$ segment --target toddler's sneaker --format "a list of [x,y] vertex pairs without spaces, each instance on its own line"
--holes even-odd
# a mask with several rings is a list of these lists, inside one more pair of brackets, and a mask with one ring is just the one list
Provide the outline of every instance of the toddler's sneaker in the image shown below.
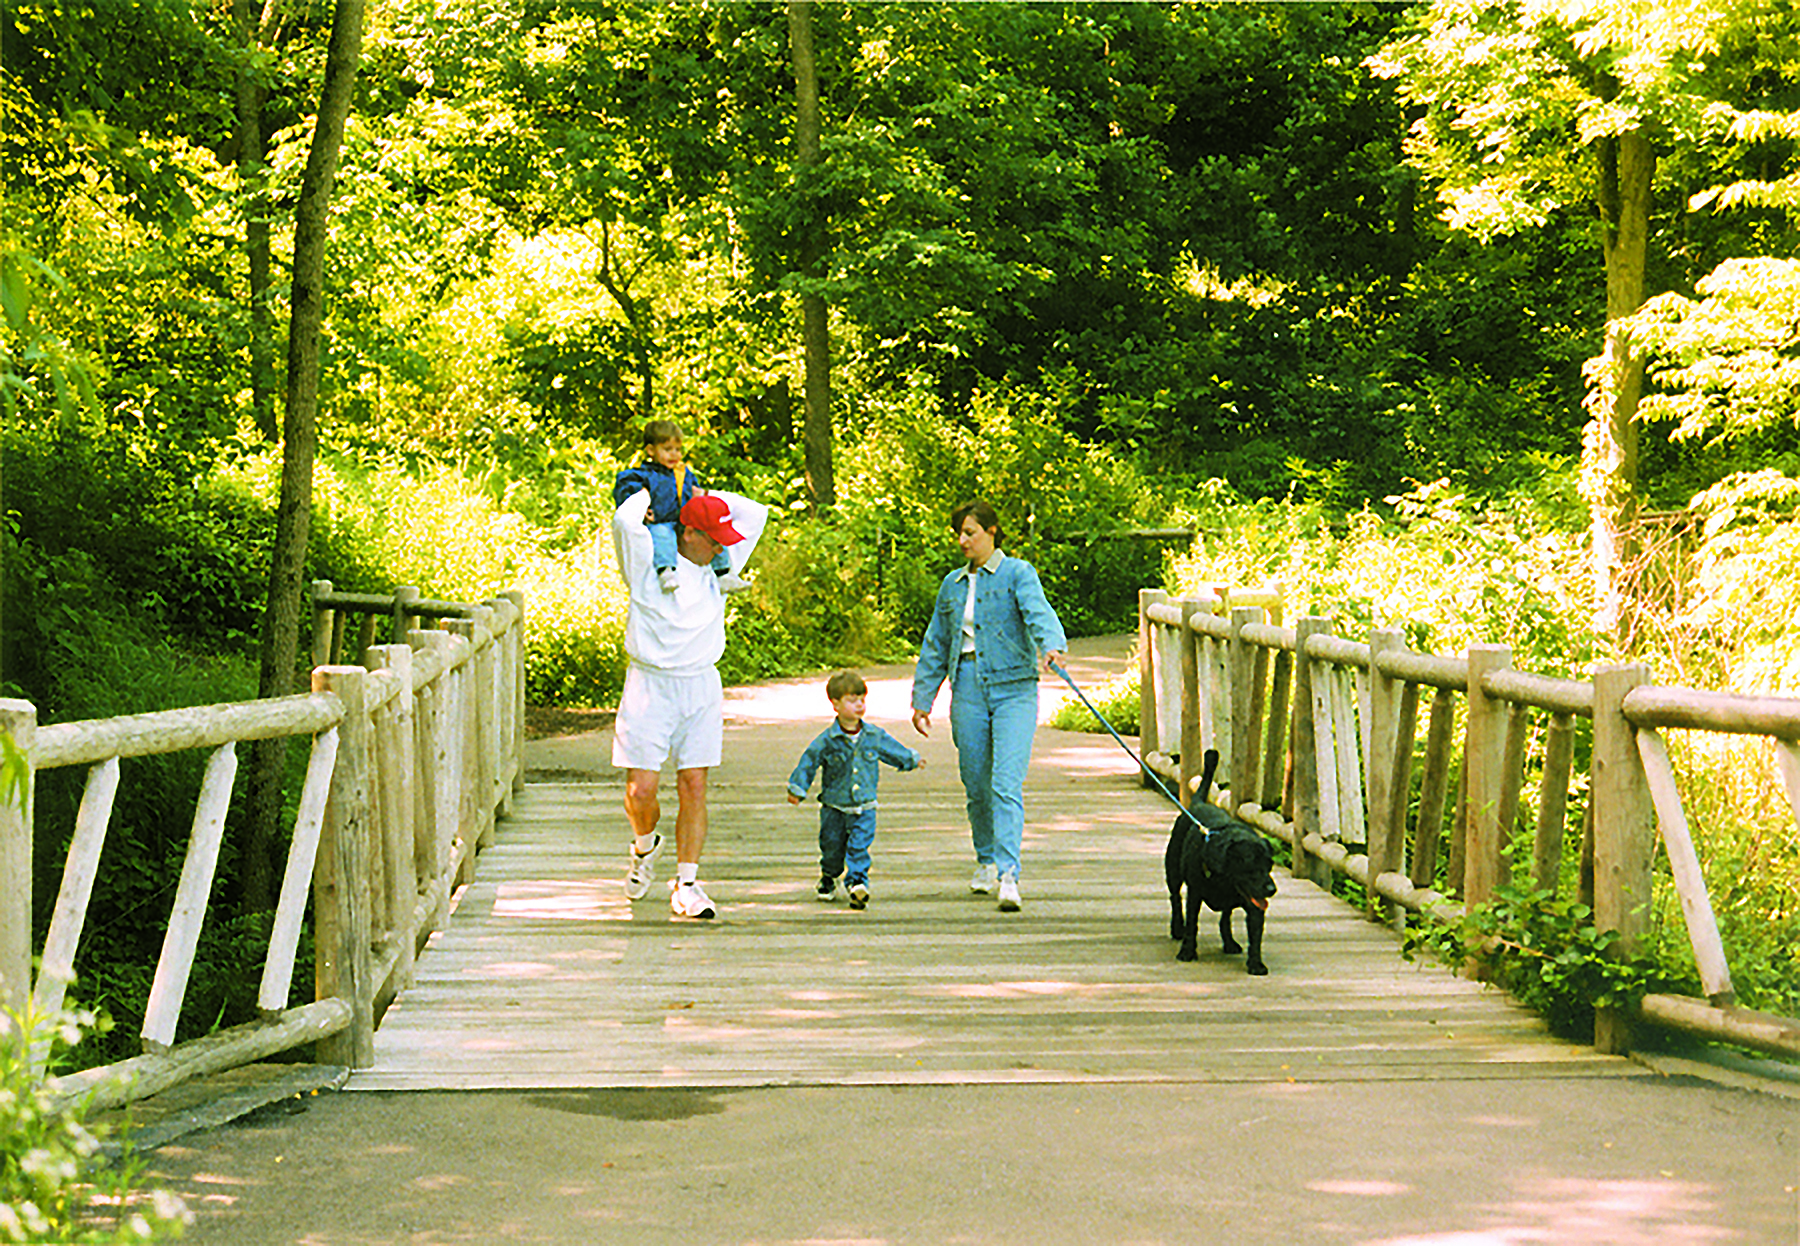
[[679,583],[679,577],[676,569],[672,567],[663,569],[658,572],[658,578],[661,588],[667,592],[673,592],[677,590]]
[[631,861],[625,881],[625,892],[628,898],[634,900],[641,898],[647,893],[655,877],[655,861],[663,846],[663,837],[658,833],[653,836],[651,847],[648,851],[640,854],[636,849],[634,840],[630,855]]
[[740,592],[750,587],[750,582],[733,572],[724,572],[717,575],[718,585],[723,593],[728,595]]
[[836,901],[838,884],[835,878],[821,876],[815,890],[815,897],[818,901],[827,903]]
[[716,913],[715,907],[697,882],[675,885],[671,893],[671,909],[674,916],[695,919],[712,919]]
[[865,909],[870,897],[870,891],[866,884],[860,883],[854,883],[848,888],[849,904],[850,909],[860,910]]

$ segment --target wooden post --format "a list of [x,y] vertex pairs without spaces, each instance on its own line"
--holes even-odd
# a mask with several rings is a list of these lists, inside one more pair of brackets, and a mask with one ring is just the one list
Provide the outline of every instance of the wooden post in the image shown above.
[[460,773],[454,673],[450,668],[456,642],[448,632],[436,629],[415,632],[408,638],[414,649],[433,648],[440,673],[428,684],[429,696],[420,703],[425,722],[422,734],[424,744],[418,755],[429,841],[425,848],[429,860],[423,871],[432,881],[439,903],[431,918],[432,929],[440,928],[447,918],[449,896],[455,881],[449,875],[460,823],[457,777]]
[[493,632],[493,611],[491,607],[478,605],[472,611],[476,629],[477,647],[475,664],[477,683],[476,745],[478,761],[477,788],[480,803],[481,825],[480,845],[484,848],[492,844],[500,801],[499,739],[497,731],[501,718],[498,671],[498,652]]
[[1717,1007],[1729,1007],[1737,1002],[1716,918],[1665,745],[1656,729],[1637,730],[1636,741],[1647,781],[1696,964],[1708,1002]]
[[339,744],[314,875],[315,999],[342,998],[352,1010],[349,1027],[318,1042],[317,1059],[322,1063],[364,1068],[373,1062],[373,996],[369,883],[370,792],[369,783],[370,723],[365,694],[366,672],[359,666],[324,666],[313,671],[313,690],[337,694],[345,712],[339,727]]
[[323,599],[329,596],[334,588],[330,580],[314,580],[311,586],[311,597],[313,608],[312,666],[316,667],[330,664],[334,659],[333,648],[335,629],[335,613],[329,606],[323,604]]
[[31,990],[32,938],[32,839],[31,794],[33,790],[33,754],[36,746],[37,708],[28,701],[0,698],[0,730],[18,754],[8,753],[0,763],[0,866],[0,1008],[0,1042],[17,1041],[21,1036],[14,1031],[13,1016],[25,1014]]
[[[1376,629],[1370,633],[1368,754],[1365,759],[1369,829],[1367,895],[1371,913],[1384,909],[1373,882],[1384,873],[1398,872],[1402,867],[1404,844],[1404,795],[1395,800],[1396,756],[1401,750],[1411,755],[1412,739],[1400,739],[1402,682],[1380,671],[1379,659],[1383,654],[1404,649],[1404,635],[1399,629]],[[1384,908],[1388,917],[1401,910],[1389,901]]]
[[1260,784],[1259,750],[1263,689],[1257,680],[1258,668],[1257,657],[1263,650],[1243,640],[1243,629],[1250,624],[1261,622],[1265,614],[1260,608],[1238,607],[1231,611],[1231,637],[1228,650],[1233,755],[1230,761],[1232,812],[1236,816],[1242,803],[1255,800]]
[[[525,783],[524,755],[527,697],[526,677],[527,635],[525,628],[525,597],[523,591],[515,589],[502,594],[515,608],[514,621],[508,633],[509,643],[507,648],[509,673],[507,683],[512,693],[513,709],[510,738],[512,757],[510,792],[514,795],[523,790]],[[511,813],[510,797],[505,812]]]
[[[1202,675],[1205,707],[1203,753],[1206,746],[1216,749],[1220,756],[1220,776],[1214,790],[1242,790],[1242,782],[1234,763],[1236,755],[1232,732],[1232,713],[1229,656],[1225,642],[1208,633],[1201,637],[1200,654],[1204,660]],[[1217,584],[1208,587],[1212,597],[1202,599],[1204,613],[1229,620],[1230,585]]]
[[1533,862],[1534,886],[1553,895],[1559,890],[1562,849],[1567,811],[1568,790],[1573,751],[1572,717],[1567,713],[1552,714],[1546,733],[1545,758],[1539,792],[1535,828]]
[[1368,836],[1364,797],[1364,784],[1359,732],[1356,709],[1357,694],[1352,669],[1334,665],[1329,667],[1331,697],[1332,730],[1336,757],[1334,789],[1337,795],[1338,821],[1338,841],[1351,845],[1366,846]]
[[[1140,757],[1146,759],[1153,753],[1162,751],[1157,708],[1157,674],[1155,660],[1157,624],[1150,619],[1150,606],[1167,603],[1168,595],[1163,590],[1143,589],[1139,591],[1139,625],[1138,648],[1139,683],[1139,727]],[[1153,787],[1153,777],[1147,766],[1140,773],[1140,785],[1146,787]]]
[[1189,625],[1202,604],[1194,597],[1183,597],[1178,603],[1181,613],[1181,623],[1178,634],[1181,688],[1181,727],[1179,769],[1180,785],[1178,793],[1184,805],[1192,806],[1195,796],[1195,784],[1201,772],[1204,733],[1202,724],[1203,702],[1200,692],[1201,670],[1198,637]]
[[401,987],[413,985],[418,933],[414,925],[419,887],[416,869],[414,707],[412,684],[412,649],[404,643],[372,647],[368,655],[372,662],[391,672],[401,688],[381,714],[381,758],[383,876],[387,882],[389,920],[397,943],[396,984]]
[[[1524,772],[1526,745],[1530,730],[1530,708],[1522,702],[1511,702],[1507,706],[1505,747],[1501,775],[1501,795],[1498,819],[1503,848],[1511,843],[1517,831]],[[1507,875],[1510,876],[1510,856],[1506,856]]]
[[1302,616],[1295,621],[1296,641],[1291,740],[1294,779],[1293,816],[1295,829],[1293,847],[1294,875],[1329,887],[1329,867],[1303,847],[1308,836],[1325,834],[1321,819],[1320,759],[1315,704],[1318,698],[1314,678],[1316,664],[1305,656],[1305,642],[1313,635],[1331,633],[1330,620],[1316,616]]
[[1455,708],[1454,695],[1450,689],[1438,687],[1435,691],[1429,716],[1424,770],[1422,774],[1419,806],[1414,835],[1414,853],[1410,878],[1416,887],[1434,887],[1440,851],[1453,745]]
[[399,586],[394,591],[392,643],[405,644],[409,635],[417,626],[416,605],[421,598],[421,590],[414,586]]
[[[1652,850],[1656,833],[1654,808],[1635,740],[1635,729],[1622,713],[1625,694],[1649,680],[1649,669],[1641,664],[1603,666],[1594,675],[1594,737],[1591,780],[1594,827],[1594,910],[1597,929],[1620,933],[1614,946],[1621,957],[1637,955],[1649,924]],[[1617,1008],[1602,1008],[1596,1013],[1595,1046],[1602,1052],[1621,1054],[1632,1047],[1630,1016]]]
[[1291,700],[1293,685],[1294,655],[1282,648],[1273,652],[1268,711],[1263,754],[1261,804],[1266,810],[1283,808],[1287,786]]
[[484,813],[477,795],[480,771],[479,732],[480,705],[474,620],[463,618],[445,620],[445,629],[465,644],[466,650],[456,670],[457,753],[459,764],[456,780],[458,787],[459,833],[464,845],[464,861],[459,882],[472,880],[476,854],[483,843]]
[[166,1053],[172,1046],[210,896],[237,768],[235,741],[215,749],[206,766],[184,861],[146,1007],[141,1035],[145,1052]]
[[1510,668],[1511,652],[1508,646],[1481,644],[1468,647],[1468,711],[1464,765],[1468,822],[1464,859],[1464,899],[1469,906],[1487,904],[1504,878],[1504,854],[1507,828],[1501,826],[1508,712],[1507,704],[1484,693],[1481,678],[1489,671]]

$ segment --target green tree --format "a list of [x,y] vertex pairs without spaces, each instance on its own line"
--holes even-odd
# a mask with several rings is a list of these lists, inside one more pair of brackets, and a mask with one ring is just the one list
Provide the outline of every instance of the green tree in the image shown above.
[[1376,73],[1396,79],[1403,98],[1421,112],[1407,139],[1408,156],[1434,182],[1448,224],[1485,239],[1546,224],[1560,207],[1589,209],[1605,272],[1606,322],[1603,351],[1589,366],[1588,424],[1583,447],[1583,492],[1589,504],[1595,628],[1600,635],[1617,635],[1623,615],[1619,576],[1638,496],[1639,452],[1637,412],[1645,366],[1620,324],[1644,302],[1658,160],[1704,146],[1712,140],[1711,108],[1728,82],[1710,67],[1753,30],[1757,4],[1661,3],[1621,6],[1598,0],[1432,0],[1415,8],[1400,34],[1369,60]]

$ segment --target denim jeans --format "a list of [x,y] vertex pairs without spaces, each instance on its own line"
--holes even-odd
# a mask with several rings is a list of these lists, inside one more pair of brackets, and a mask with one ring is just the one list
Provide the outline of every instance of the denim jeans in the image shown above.
[[834,879],[843,873],[847,887],[861,883],[866,885],[871,862],[870,851],[876,828],[876,809],[869,808],[857,813],[848,813],[830,806],[821,805],[819,838],[821,858],[821,877]]
[[957,749],[960,775],[965,791],[973,845],[978,863],[995,865],[1001,878],[1019,878],[1024,819],[1023,788],[1038,719],[1038,682],[1034,678],[984,686],[978,678],[974,661],[962,660],[957,663],[950,708],[952,738]]

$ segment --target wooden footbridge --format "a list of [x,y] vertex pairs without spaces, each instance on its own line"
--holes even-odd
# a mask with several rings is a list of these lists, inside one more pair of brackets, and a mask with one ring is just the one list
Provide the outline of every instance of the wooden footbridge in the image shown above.
[[[1028,783],[1023,912],[1008,915],[966,889],[971,856],[946,714],[938,713],[924,771],[884,777],[872,905],[862,913],[815,902],[816,814],[785,802],[784,777],[829,714],[819,678],[731,692],[724,764],[714,772],[704,877],[722,913],[714,922],[672,921],[662,889],[633,904],[622,895],[625,831],[606,732],[528,747],[523,737],[524,602],[515,594],[478,604],[344,595],[317,587],[314,691],[303,696],[40,727],[30,704],[0,702],[14,800],[0,803],[0,1003],[54,1013],[74,961],[124,759],[195,748],[211,751],[135,1058],[59,1079],[54,1089],[111,1106],[298,1048],[351,1071],[350,1089],[703,1086],[950,1082],[1295,1080],[1629,1076],[1633,1026],[1660,1024],[1792,1057],[1800,1054],[1800,1023],[1739,1009],[1660,729],[1757,734],[1771,739],[1790,797],[1800,808],[1800,701],[1655,688],[1637,667],[1600,672],[1592,684],[1515,673],[1493,645],[1450,659],[1407,652],[1392,632],[1351,643],[1318,618],[1280,625],[1278,592],[1168,602],[1147,593],[1136,640],[1076,644],[1075,679],[1093,687],[1137,660],[1144,697],[1144,761],[1173,784],[1186,784],[1203,748],[1218,747],[1236,784],[1219,799],[1293,850],[1268,919],[1265,978],[1204,944],[1197,964],[1175,962],[1160,860],[1172,811],[1110,737],[1041,730]],[[1651,997],[1630,1015],[1604,1014],[1593,1045],[1560,1040],[1503,995],[1436,965],[1403,961],[1394,927],[1484,900],[1510,866],[1504,850],[1519,810],[1524,727],[1532,711],[1548,715],[1532,868],[1554,878],[1568,817],[1571,724],[1593,722],[1583,872],[1602,924],[1636,937],[1658,835],[1673,868],[1707,998]],[[181,1012],[243,742],[284,735],[310,742],[311,753],[253,1022],[210,1034]],[[40,943],[32,936],[30,787],[37,771],[87,766],[86,794],[69,837],[62,884]],[[872,679],[871,719],[903,730],[909,670]],[[1357,878],[1372,900],[1359,912],[1320,886],[1339,873]],[[296,982],[296,949],[309,922],[316,960]],[[392,616],[394,643],[374,644],[374,620]],[[1421,738],[1420,690],[1432,699]]]
[[[869,909],[817,903],[816,807],[787,805],[784,780],[805,744],[825,725],[830,711],[817,679],[732,693],[723,766],[715,773],[704,875],[721,915],[714,923],[672,922],[662,887],[634,905],[621,892],[625,841],[617,780],[528,782],[407,990],[376,1031],[373,1064],[352,1074],[347,1089],[699,1086],[1058,1081],[1226,1081],[1631,1075],[1639,1066],[1555,1038],[1504,995],[1435,966],[1402,961],[1396,936],[1313,884],[1282,874],[1266,937],[1271,976],[1255,979],[1205,931],[1198,963],[1176,962],[1161,871],[1170,807],[1137,782],[1137,768],[1109,737],[1041,730],[1028,785],[1023,911],[1007,915],[967,888],[971,859],[953,748],[943,737],[923,742],[927,766],[910,774],[885,773]],[[871,682],[872,717],[901,732],[910,671],[882,671]],[[605,764],[608,736],[600,732],[560,755]],[[1078,681],[1123,663],[1078,660]]]

